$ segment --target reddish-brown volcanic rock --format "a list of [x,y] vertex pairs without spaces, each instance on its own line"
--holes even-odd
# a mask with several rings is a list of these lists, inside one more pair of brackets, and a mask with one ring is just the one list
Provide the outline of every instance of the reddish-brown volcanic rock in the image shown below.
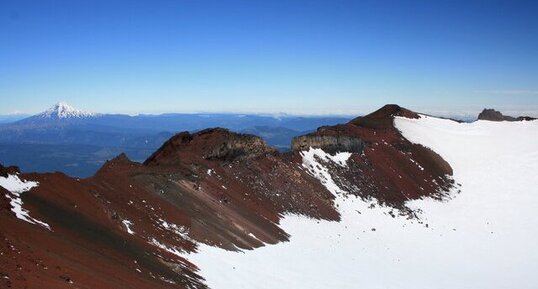
[[[18,220],[9,212],[0,221],[1,232],[2,252],[7,254],[1,258],[2,269],[10,281],[12,288],[83,288],[186,288],[190,286],[202,287],[200,277],[194,274],[195,267],[187,261],[149,244],[146,239],[151,232],[142,236],[127,234],[119,221],[130,208],[127,204],[121,204],[105,197],[116,190],[108,189],[100,189],[101,195],[93,189],[96,187],[104,187],[109,185],[99,180],[79,180],[70,178],[62,174],[24,174],[21,178],[40,182],[39,186],[22,195],[24,207],[30,211],[32,216],[48,223],[53,231]],[[191,250],[195,247],[189,240],[178,240],[184,250]],[[138,218],[143,218],[145,214],[140,214]],[[166,242],[174,245],[171,239]],[[173,212],[172,217],[179,216]],[[178,264],[172,267],[167,264]],[[119,185],[114,189],[122,189]]]
[[276,152],[276,150],[270,147],[260,138],[254,135],[233,133],[226,129],[218,128],[204,130],[194,134],[186,132],[179,133],[163,144],[164,145],[145,161],[144,164],[149,165],[174,165],[179,164],[194,155],[194,156],[210,160],[215,160],[232,161],[239,158],[249,158],[270,153]]
[[322,127],[306,137],[343,136],[361,140],[363,144],[363,150],[361,154],[354,154],[345,169],[334,167],[337,172],[334,177],[339,185],[346,188],[348,192],[358,195],[364,198],[374,197],[382,203],[401,209],[405,211],[404,202],[411,199],[415,199],[427,196],[441,198],[453,183],[451,178],[452,172],[451,166],[437,154],[429,149],[417,144],[413,144],[403,137],[393,124],[394,116],[400,116],[410,118],[420,118],[419,114],[395,105],[387,105],[367,116],[355,118],[346,124],[329,127]]
[[[316,132],[296,139],[291,153],[281,154],[253,135],[238,134],[222,129],[210,129],[192,134],[184,132],[174,136],[142,164],[132,162],[123,154],[108,162],[92,178],[76,179],[60,174],[20,174],[21,179],[38,181],[40,185],[21,195],[25,207],[32,216],[49,224],[51,230],[19,220],[13,214],[4,189],[0,187],[0,251],[0,260],[1,288],[159,288],[204,288],[203,279],[196,274],[196,266],[176,253],[195,252],[198,241],[230,250],[249,249],[288,240],[288,234],[279,227],[280,218],[287,213],[300,214],[314,218],[338,221],[340,217],[334,205],[334,196],[302,166],[301,151],[318,146],[330,153],[342,151],[353,152],[346,168],[329,164],[335,182],[350,193],[365,198],[373,198],[404,213],[413,214],[405,206],[405,201],[426,196],[440,197],[452,185],[450,166],[433,151],[407,141],[392,124],[394,116],[418,118],[418,114],[391,104],[367,116],[355,119],[346,124],[319,128]],[[0,176],[17,173],[16,168],[0,168]]]

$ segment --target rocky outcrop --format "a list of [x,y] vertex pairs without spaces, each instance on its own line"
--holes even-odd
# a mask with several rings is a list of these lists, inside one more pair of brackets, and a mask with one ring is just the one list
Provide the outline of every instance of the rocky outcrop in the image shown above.
[[307,135],[296,137],[292,140],[292,151],[299,151],[308,150],[310,147],[315,148],[322,148],[325,152],[333,154],[339,152],[348,152],[361,153],[364,147],[364,142],[360,139],[355,137],[345,136],[321,135],[309,134],[311,135]]
[[259,137],[254,135],[234,133],[224,129],[212,129],[200,132],[200,136],[211,134],[215,134],[216,130],[220,134],[218,143],[217,144],[204,147],[203,156],[206,159],[231,160],[241,157],[247,158],[275,152],[275,150],[269,146]]
[[501,112],[497,111],[494,109],[484,109],[478,116],[478,120],[499,121],[520,121],[527,120],[525,121],[535,120],[536,118],[525,116],[516,117],[506,116],[501,113]]
[[192,134],[185,132],[179,133],[166,142],[151,156],[143,163],[147,165],[174,164],[181,158],[189,158],[195,156],[210,160],[213,159],[217,160],[232,161],[238,159],[247,159],[269,153],[273,153],[277,151],[269,146],[259,137],[254,135],[235,133],[223,128],[208,129]]
[[7,177],[8,174],[16,174],[20,173],[20,169],[19,168],[15,166],[11,166],[5,167],[1,164],[0,165],[0,176],[5,177]]
[[478,116],[478,120],[498,121],[515,121],[516,119],[512,117],[508,116],[504,116],[501,112],[497,111],[494,109],[484,109]]

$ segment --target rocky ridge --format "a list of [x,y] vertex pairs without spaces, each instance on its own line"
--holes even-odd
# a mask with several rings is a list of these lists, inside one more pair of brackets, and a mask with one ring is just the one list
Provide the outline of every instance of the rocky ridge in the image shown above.
[[336,184],[348,193],[394,208],[393,214],[402,214],[414,219],[414,212],[406,206],[406,201],[424,197],[443,198],[454,185],[451,166],[434,152],[406,140],[393,125],[394,115],[416,118],[421,116],[396,105],[388,105],[373,113],[341,125],[320,128],[316,132],[293,140],[294,151],[281,154],[253,135],[235,133],[222,129],[209,129],[192,134],[184,132],[174,136],[142,164],[131,161],[123,154],[105,164],[95,176],[85,179],[74,179],[60,173],[38,174],[19,174],[12,169],[2,168],[3,177],[14,175],[22,182],[31,181],[39,184],[21,194],[23,206],[32,216],[50,225],[50,231],[15,217],[2,187],[0,199],[3,208],[0,228],[10,228],[0,232],[0,251],[7,253],[0,258],[1,273],[13,288],[43,288],[71,288],[73,283],[80,288],[205,288],[203,277],[198,275],[196,265],[188,262],[188,254],[196,252],[197,245],[202,243],[228,250],[247,250],[289,240],[289,235],[279,227],[280,219],[287,214],[299,214],[310,218],[339,221],[340,215],[334,203],[335,197],[304,164],[305,151],[320,148],[335,157],[341,152],[350,153],[345,165],[327,162],[327,170]]

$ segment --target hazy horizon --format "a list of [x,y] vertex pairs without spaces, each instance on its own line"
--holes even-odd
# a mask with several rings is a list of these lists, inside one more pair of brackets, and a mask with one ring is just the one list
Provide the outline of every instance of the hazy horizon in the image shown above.
[[[485,109],[494,109],[506,114],[530,114],[530,116],[538,116],[538,105],[490,105],[447,106],[431,106],[409,105],[402,105],[399,103],[385,103],[377,106],[373,105],[363,106],[359,105],[355,108],[339,109],[332,112],[323,110],[317,111],[304,111],[299,109],[295,110],[267,111],[261,109],[257,110],[221,110],[217,109],[197,110],[175,109],[153,110],[145,110],[135,111],[118,109],[90,110],[70,102],[66,102],[70,105],[83,111],[104,114],[146,115],[156,115],[172,113],[189,114],[241,114],[264,115],[276,116],[280,115],[303,116],[354,116],[368,113],[376,110],[387,104],[396,104],[414,111],[423,113],[464,115],[477,113]],[[23,109],[0,113],[0,116],[29,116],[41,113],[53,106],[57,101],[45,106],[32,110],[27,110]]]
[[[57,103],[62,102],[66,103],[71,106],[82,111],[100,114],[120,114],[133,116],[140,115],[183,114],[237,114],[254,115],[278,117],[281,116],[295,116],[314,117],[318,116],[353,117],[367,114],[376,110],[383,106],[373,107],[367,108],[365,107],[353,110],[346,113],[342,112],[328,113],[311,113],[298,111],[294,112],[238,111],[221,111],[217,110],[197,111],[188,111],[174,110],[150,112],[146,111],[131,112],[119,111],[91,111],[64,101],[58,101],[38,111],[17,111],[0,115],[0,117],[17,117],[17,119],[39,114],[52,107]],[[538,117],[538,106],[534,107],[524,106],[519,107],[515,106],[504,106],[498,107],[480,106],[468,106],[450,109],[445,107],[432,107],[410,106],[403,106],[409,109],[421,113],[429,114],[437,116],[448,116],[471,117],[476,116],[484,109],[496,109],[506,115],[515,116],[525,116]]]

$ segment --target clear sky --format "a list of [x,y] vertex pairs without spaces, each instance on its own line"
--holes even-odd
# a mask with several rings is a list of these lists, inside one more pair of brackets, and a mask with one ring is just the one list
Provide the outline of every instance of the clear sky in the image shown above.
[[280,112],[310,114],[353,114],[370,110],[386,103],[397,103],[407,107],[446,110],[461,110],[484,107],[538,109],[538,1],[400,1],[219,1],[77,1],[18,0],[0,2],[0,115],[20,111],[30,113],[41,111],[61,100],[88,111],[138,113],[211,111],[226,112]]

